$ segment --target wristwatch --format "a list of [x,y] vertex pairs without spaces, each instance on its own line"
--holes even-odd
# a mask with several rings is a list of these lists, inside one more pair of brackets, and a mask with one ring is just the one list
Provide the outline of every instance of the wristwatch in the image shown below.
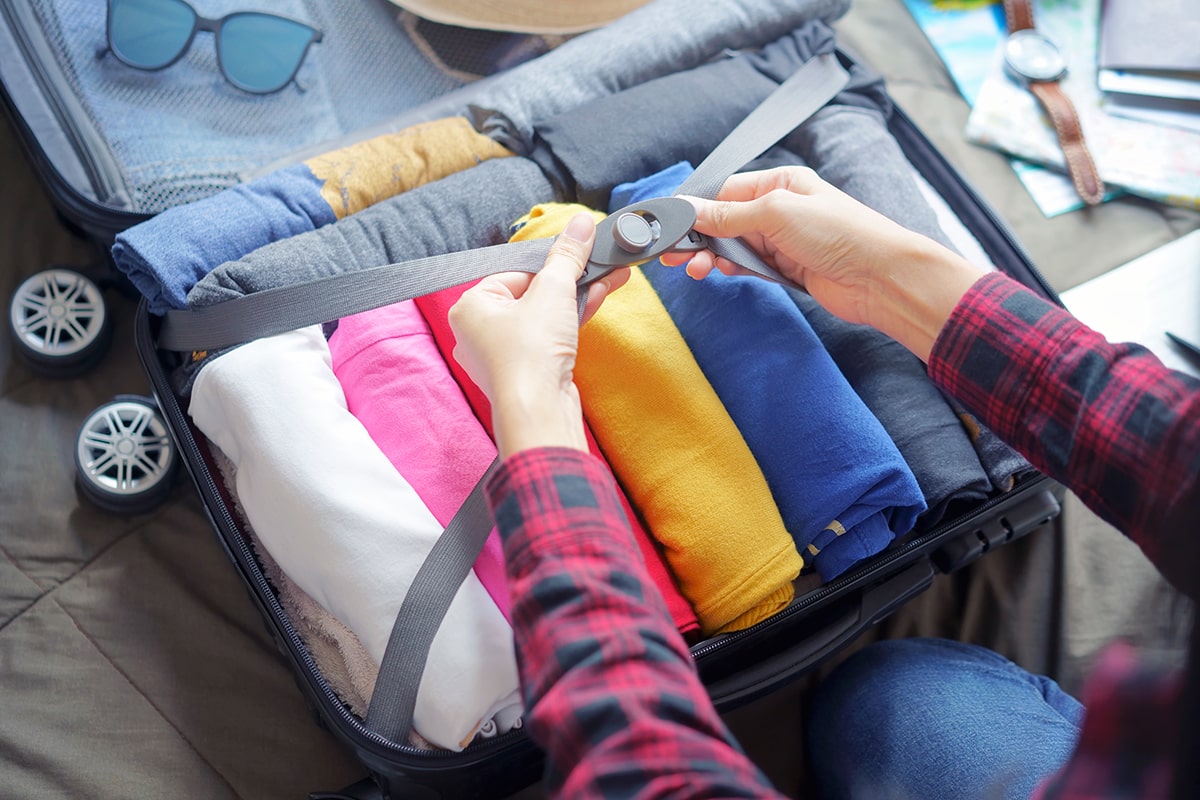
[[1099,204],[1103,200],[1105,188],[1099,176],[1093,159],[1084,141],[1083,132],[1076,109],[1060,85],[1060,81],[1067,71],[1066,61],[1060,49],[1052,40],[1036,30],[1030,0],[1003,0],[1009,34],[1004,46],[1004,64],[1008,73],[1023,83],[1038,100],[1047,113],[1055,129],[1063,152],[1068,174],[1081,198],[1089,205]]

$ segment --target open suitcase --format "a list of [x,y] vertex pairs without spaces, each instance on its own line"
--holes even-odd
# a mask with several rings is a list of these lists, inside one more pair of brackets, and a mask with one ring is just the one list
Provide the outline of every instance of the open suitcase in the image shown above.
[[[717,707],[727,711],[772,692],[802,676],[930,585],[936,573],[948,573],[1049,521],[1060,512],[1055,487],[1047,478],[1008,462],[1004,478],[991,481],[987,490],[939,498],[937,515],[925,514],[916,528],[829,578],[801,574],[787,607],[736,631],[700,635],[691,648],[695,661]],[[593,118],[572,118],[571,112],[683,72],[758,58],[768,47],[819,20],[833,22],[847,6],[833,0],[796,0],[786,3],[739,0],[700,10],[680,0],[659,0],[608,27],[582,36],[511,72],[448,93],[387,123],[401,136],[431,121],[471,119],[474,129],[519,154],[530,149],[535,138],[546,142],[614,116],[602,107]],[[520,729],[476,739],[461,750],[427,748],[374,731],[323,670],[300,623],[281,601],[278,567],[267,563],[228,480],[229,464],[189,416],[187,358],[161,344],[162,312],[148,296],[139,306],[136,324],[137,346],[171,439],[193,480],[222,543],[243,578],[317,718],[363,763],[370,776],[360,784],[324,797],[501,797],[538,780],[540,755]],[[887,107],[886,132],[913,172],[913,183],[953,243],[1000,268],[1048,298],[1054,296],[1002,224],[898,108]],[[582,201],[599,206],[616,183],[647,174],[677,161],[638,163],[632,176],[605,176],[590,184],[585,169],[563,165],[562,151],[552,151],[553,158],[533,162],[554,179],[548,202]],[[321,219],[291,237],[239,235],[241,252],[224,252],[225,264],[261,257],[274,243],[346,228],[348,224],[371,225],[368,210],[420,195],[421,185],[366,206],[349,204],[344,215]],[[211,238],[213,228],[203,217],[204,202],[165,213],[119,237],[118,255],[156,222],[182,231],[192,224]],[[265,186],[289,170],[311,170],[319,155],[300,164],[271,165],[247,187]],[[552,78],[581,87],[582,97],[540,90]],[[657,32],[673,25],[684,44],[659,42]],[[869,172],[865,167],[840,176],[847,191]],[[196,283],[219,265],[209,263],[186,279]],[[246,298],[275,286],[237,286]],[[333,152],[346,156],[369,144],[367,139]],[[799,143],[811,160],[822,148]],[[641,116],[635,123],[646,128],[658,120]],[[840,63],[853,68],[852,58],[839,52]],[[437,255],[418,250],[396,258]],[[445,176],[467,175],[476,165]],[[632,73],[633,55],[644,59]],[[753,71],[773,69],[755,61]],[[238,224],[225,216],[222,227]]]

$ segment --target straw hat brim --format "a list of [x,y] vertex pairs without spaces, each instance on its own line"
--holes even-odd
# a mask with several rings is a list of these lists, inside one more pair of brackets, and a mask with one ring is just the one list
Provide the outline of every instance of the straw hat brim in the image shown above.
[[645,4],[649,0],[543,0],[536,2],[525,0],[502,2],[498,0],[390,0],[396,5],[428,20],[454,26],[487,30],[542,34],[574,34],[602,26]]

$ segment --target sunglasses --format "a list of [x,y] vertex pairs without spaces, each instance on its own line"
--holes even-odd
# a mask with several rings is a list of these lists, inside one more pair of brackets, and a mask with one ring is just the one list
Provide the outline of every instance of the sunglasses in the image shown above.
[[107,49],[122,63],[141,70],[161,70],[175,63],[187,52],[197,32],[205,30],[214,34],[219,68],[228,81],[243,91],[261,95],[277,92],[293,81],[312,43],[321,41],[322,33],[306,24],[273,14],[257,12],[236,12],[217,19],[202,18],[185,0],[108,0]]

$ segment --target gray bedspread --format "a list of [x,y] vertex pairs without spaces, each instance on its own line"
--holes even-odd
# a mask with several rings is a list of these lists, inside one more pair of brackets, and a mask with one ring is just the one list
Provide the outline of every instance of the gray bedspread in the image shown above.
[[[349,784],[366,773],[312,718],[212,529],[190,483],[182,477],[167,503],[149,514],[123,518],[96,509],[73,488],[76,429],[93,408],[118,394],[150,392],[133,347],[134,302],[114,290],[107,295],[117,328],[111,351],[101,364],[80,379],[54,380],[38,375],[15,356],[7,326],[0,333],[0,731],[0,797],[27,800],[71,798],[178,798],[280,800]],[[1179,656],[1178,627],[1171,624],[1171,596],[1132,547],[1068,498],[1064,522],[999,550],[966,571],[939,579],[933,587],[869,635],[940,634],[991,645],[1030,668],[1056,673],[1071,690],[1102,641],[1126,633],[1173,658]],[[1051,220],[1042,217],[1002,157],[963,141],[967,110],[946,73],[899,0],[858,0],[837,27],[842,43],[886,76],[891,95],[1004,217],[1053,286],[1062,291],[1200,226],[1200,214],[1128,198]],[[53,262],[85,266],[98,258],[94,246],[70,234],[59,220],[9,125],[0,127],[0,284],[7,298],[23,279]],[[780,788],[798,798],[804,791],[797,718],[812,679],[726,715],[734,733]]]

